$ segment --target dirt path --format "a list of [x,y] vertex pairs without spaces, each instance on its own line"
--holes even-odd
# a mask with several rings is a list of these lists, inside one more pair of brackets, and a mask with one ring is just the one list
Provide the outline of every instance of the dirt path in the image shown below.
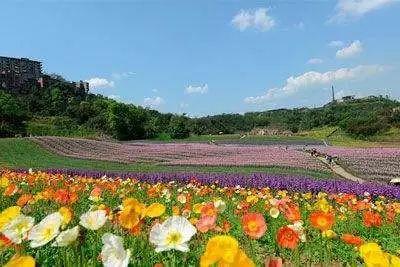
[[363,183],[365,180],[355,176],[348,172],[338,164],[336,163],[329,164],[329,162],[323,157],[317,157],[318,159],[324,163],[330,168],[337,174],[340,176],[352,181]]

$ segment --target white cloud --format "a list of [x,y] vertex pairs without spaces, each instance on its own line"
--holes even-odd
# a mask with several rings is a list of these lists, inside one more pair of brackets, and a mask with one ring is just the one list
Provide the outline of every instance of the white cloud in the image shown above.
[[112,76],[113,78],[118,80],[131,77],[132,76],[136,75],[136,73],[134,72],[129,71],[127,72],[117,73],[113,73]]
[[312,58],[308,60],[307,63],[310,64],[319,64],[323,63],[323,60],[319,58]]
[[160,106],[165,103],[164,99],[158,96],[156,97],[152,97],[154,98],[149,97],[145,98],[144,99],[143,103],[145,107],[156,108]]
[[235,15],[231,22],[237,30],[243,31],[247,29],[252,27],[256,29],[261,31],[265,31],[269,30],[275,26],[275,21],[272,17],[268,15],[268,9],[264,8],[259,8],[253,11],[247,10],[240,10],[238,14]]
[[185,88],[185,93],[188,94],[204,94],[208,92],[208,86],[209,85],[205,84],[201,86],[196,86],[190,85]]
[[340,23],[346,21],[350,19],[356,19],[361,17],[367,13],[376,10],[385,6],[391,3],[395,2],[395,0],[338,0],[337,4],[335,8],[335,14],[327,22],[336,22]]
[[246,104],[260,104],[294,94],[303,89],[306,89],[311,87],[329,85],[335,82],[354,80],[361,79],[378,73],[384,71],[384,67],[379,65],[360,65],[353,68],[343,68],[322,73],[314,71],[307,72],[301,75],[295,77],[291,76],[286,80],[286,84],[282,87],[269,89],[264,95],[247,97],[243,100]]
[[341,59],[348,58],[352,57],[362,52],[363,51],[363,47],[361,42],[358,40],[357,40],[353,42],[348,46],[341,49],[336,52],[336,57]]
[[331,41],[328,45],[328,46],[333,47],[342,47],[344,46],[344,42],[339,40],[333,40],[335,41]]
[[114,81],[110,81],[104,78],[94,77],[84,81],[87,82],[88,82],[91,89],[106,88],[113,88],[114,86]]

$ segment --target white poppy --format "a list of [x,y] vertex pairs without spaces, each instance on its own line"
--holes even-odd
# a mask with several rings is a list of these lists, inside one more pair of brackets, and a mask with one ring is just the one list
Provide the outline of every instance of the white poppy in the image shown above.
[[28,239],[31,240],[30,247],[34,248],[42,246],[46,244],[56,237],[59,233],[59,232],[63,219],[62,215],[58,211],[47,216],[40,222],[31,229],[28,235]]
[[19,244],[23,241],[22,240],[26,238],[29,230],[33,227],[34,223],[34,218],[21,214],[19,215],[9,222],[2,228],[2,232],[4,236],[11,240],[14,244]]
[[52,246],[64,247],[69,245],[75,241],[79,235],[79,226],[76,226],[72,228],[61,232],[56,238],[54,244],[53,242]]
[[122,238],[113,234],[109,233],[105,233],[102,237],[103,246],[101,252],[101,257],[103,264],[103,266],[108,267],[124,267],[128,266],[129,262],[130,254],[130,250],[125,250],[123,246]]
[[150,232],[149,241],[156,246],[155,252],[160,252],[169,250],[173,249],[185,252],[189,250],[188,244],[187,243],[192,237],[196,232],[196,228],[185,218],[181,216],[172,216],[165,221],[161,224],[154,225]]
[[105,223],[107,219],[107,215],[105,210],[98,210],[94,211],[90,211],[85,213],[80,216],[80,222],[79,224],[84,227],[91,230],[97,230],[102,227]]

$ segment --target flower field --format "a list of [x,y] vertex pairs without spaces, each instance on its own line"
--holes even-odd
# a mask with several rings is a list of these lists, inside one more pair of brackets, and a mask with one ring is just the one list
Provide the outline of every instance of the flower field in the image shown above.
[[201,143],[173,143],[167,144],[145,143],[136,143],[124,144],[118,143],[79,139],[54,137],[40,137],[32,139],[43,147],[57,154],[76,158],[104,160],[127,163],[140,162],[170,165],[190,165],[213,166],[278,166],[291,167],[315,170],[329,171],[327,167],[317,160],[306,153],[299,150],[298,147],[261,146],[223,145],[212,145]]
[[393,178],[400,177],[400,148],[351,148],[329,147],[327,148],[319,148],[318,150],[330,155],[338,157],[340,163],[354,173],[366,179],[387,182]]
[[249,176],[229,175],[158,174],[126,174],[122,178],[116,173],[106,175],[94,172],[51,170],[47,172],[8,171],[2,170],[0,178],[0,264],[7,266],[150,266],[298,266],[312,265],[339,266],[356,266],[362,264],[369,266],[400,266],[400,188],[370,183],[359,184],[354,182],[329,180],[314,180],[298,177],[285,177],[257,174]]

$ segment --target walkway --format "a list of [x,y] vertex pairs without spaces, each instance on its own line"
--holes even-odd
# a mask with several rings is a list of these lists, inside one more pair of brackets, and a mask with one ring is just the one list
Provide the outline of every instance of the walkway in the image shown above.
[[352,181],[363,183],[365,180],[355,176],[348,172],[338,164],[334,162],[330,164],[329,163],[325,158],[325,157],[318,156],[317,158],[324,163],[330,168],[331,168],[333,172],[334,172],[340,176]]

